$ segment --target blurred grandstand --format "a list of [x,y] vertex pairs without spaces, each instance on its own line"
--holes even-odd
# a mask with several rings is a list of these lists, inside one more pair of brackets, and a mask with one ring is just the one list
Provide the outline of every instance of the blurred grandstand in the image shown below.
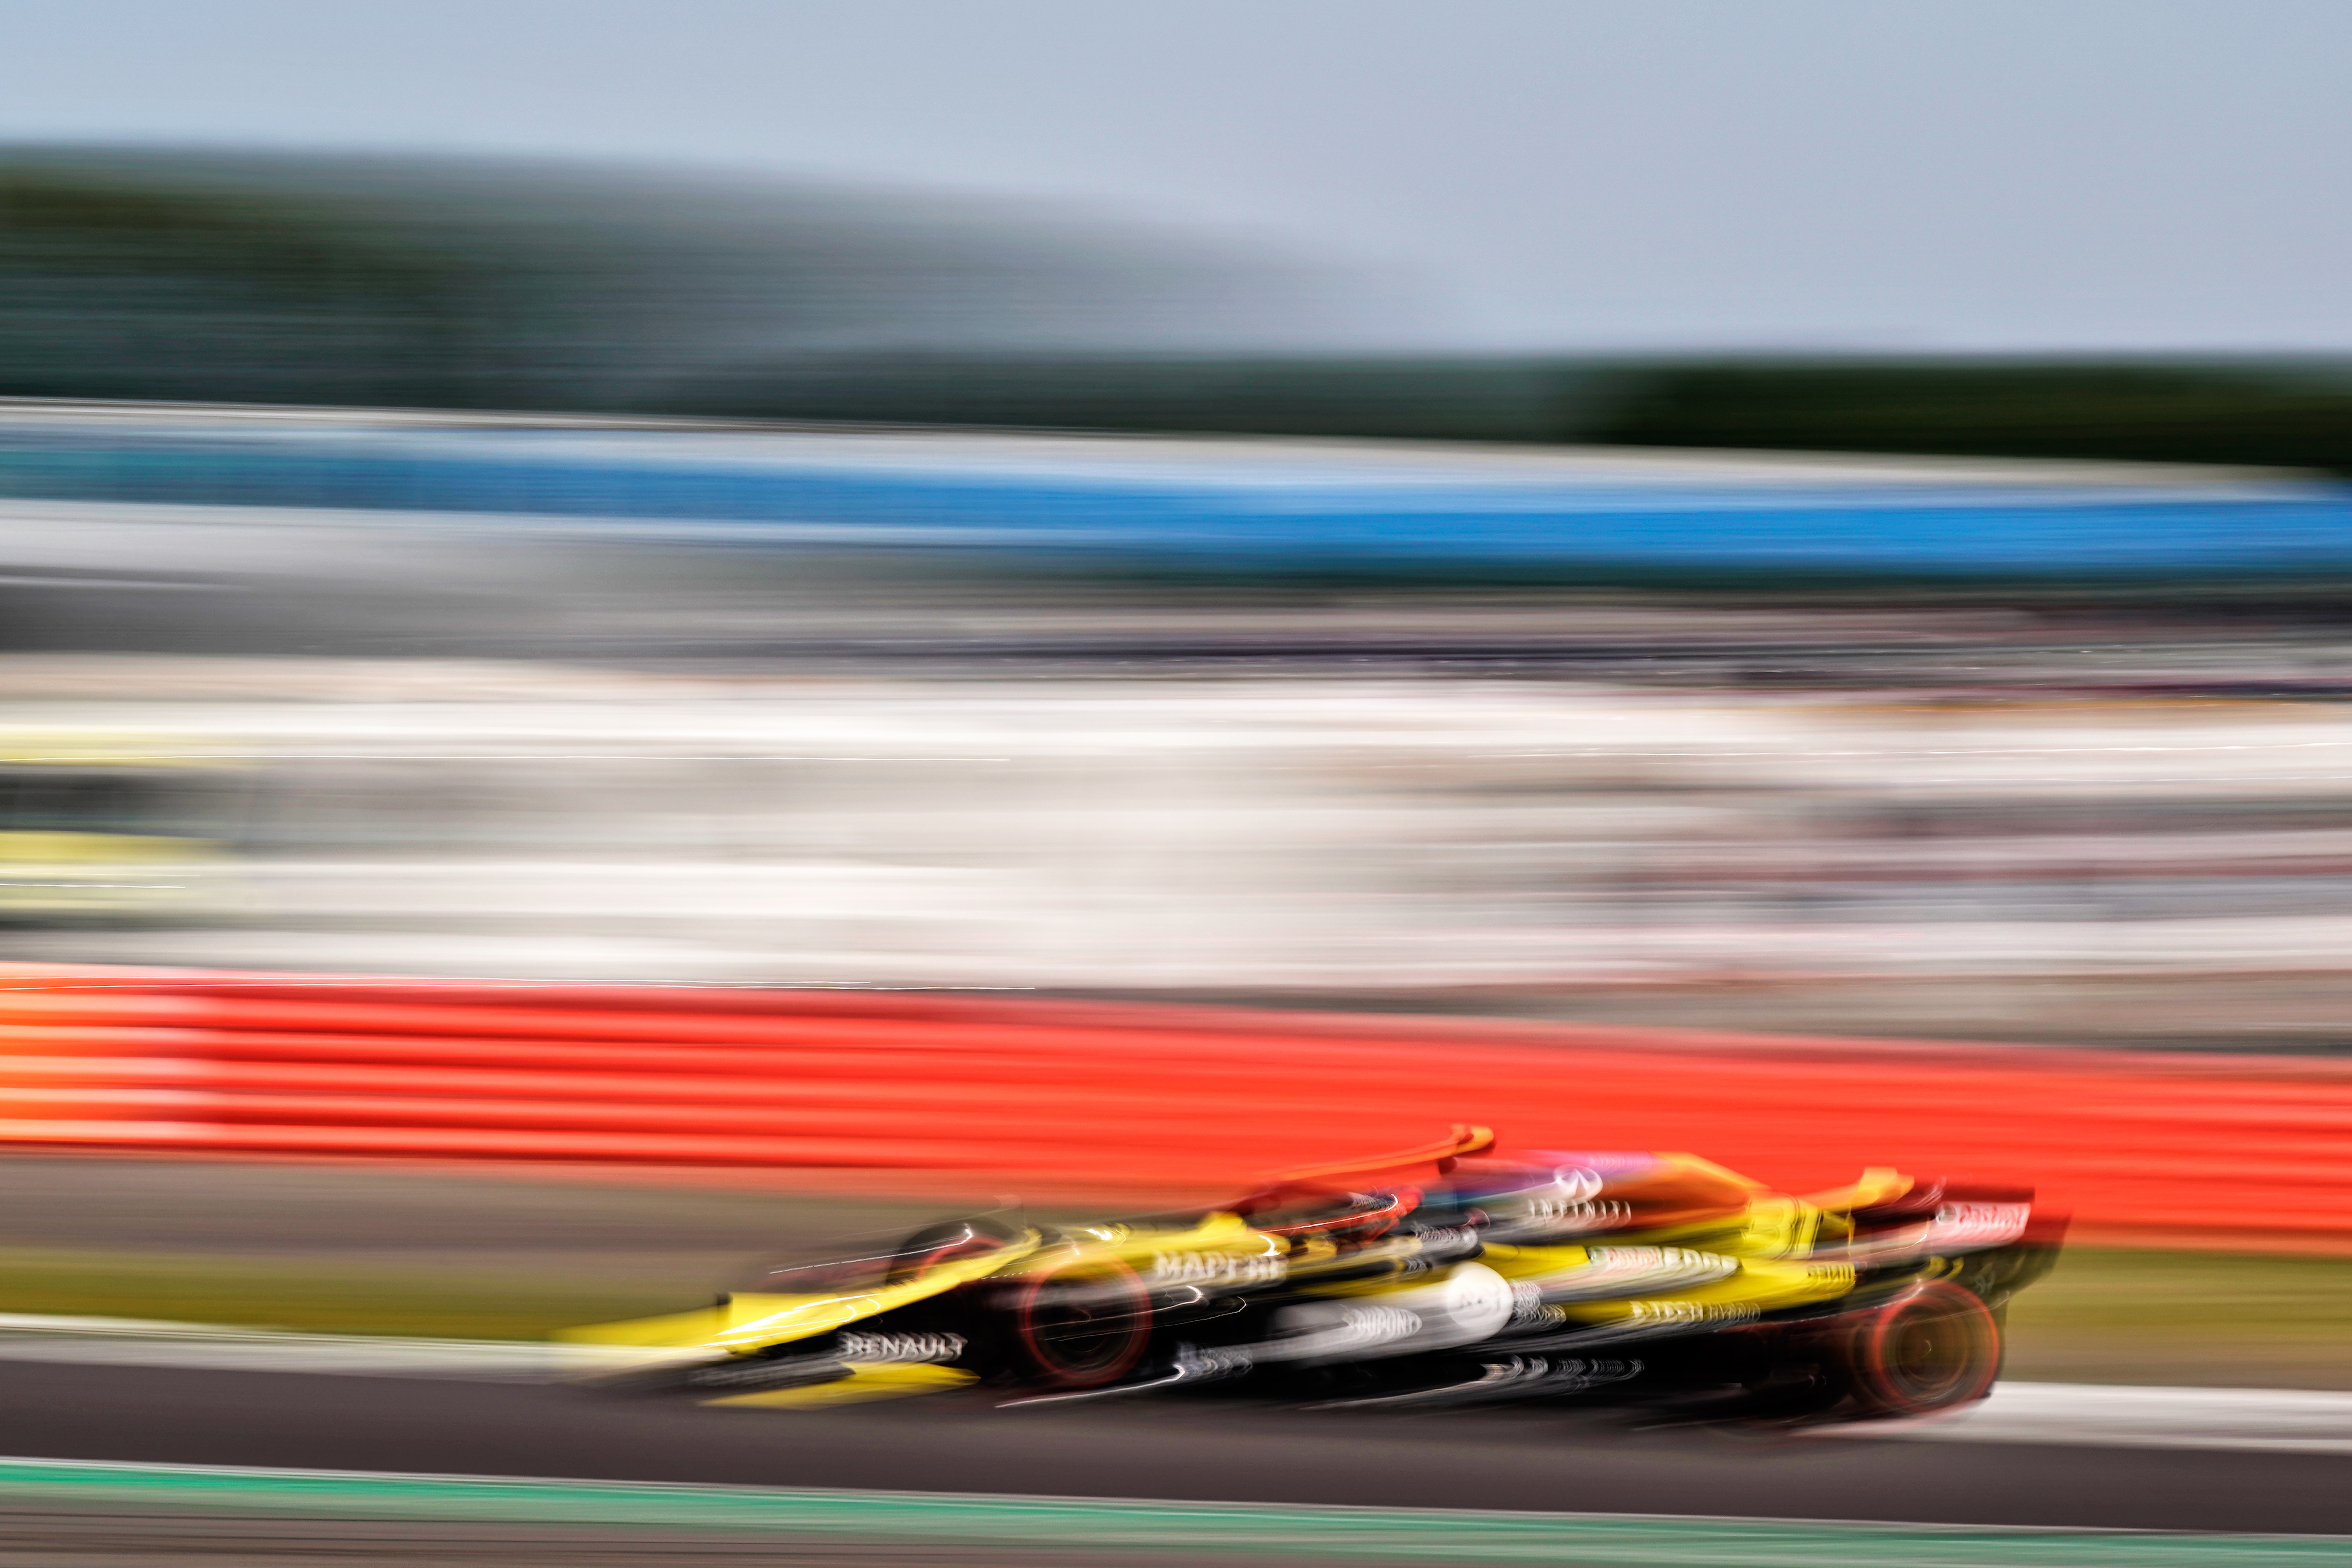
[[[1268,311],[1304,332],[1296,273],[1033,215],[555,171],[209,155],[23,153],[0,168],[0,384],[26,395],[0,406],[0,714],[18,758],[121,752],[126,736],[180,736],[146,775],[236,780],[237,810],[201,831],[116,823],[57,870],[43,767],[21,766],[25,884],[75,883],[75,931],[27,890],[4,947],[14,957],[247,966],[1325,998],[1897,1033],[2341,1047],[2352,820],[2339,801],[2352,649],[2337,608],[2352,560],[2345,385],[2327,366],[1610,365],[1275,355]],[[176,910],[77,891],[135,840],[237,892]],[[1671,451],[1698,442],[1965,454],[1940,458]],[[1219,439],[1104,434],[1127,426],[1255,432]],[[1545,450],[1564,434],[1630,444]]]

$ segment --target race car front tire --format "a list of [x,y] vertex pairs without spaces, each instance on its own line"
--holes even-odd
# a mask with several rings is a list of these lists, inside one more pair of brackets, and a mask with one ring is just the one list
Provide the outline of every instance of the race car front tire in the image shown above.
[[1116,1259],[1078,1258],[1051,1264],[1023,1279],[1006,1306],[1005,1343],[1012,1370],[1024,1380],[1063,1391],[1107,1386],[1127,1375],[1142,1360],[1153,1330],[1153,1309],[1150,1295],[1133,1270]]

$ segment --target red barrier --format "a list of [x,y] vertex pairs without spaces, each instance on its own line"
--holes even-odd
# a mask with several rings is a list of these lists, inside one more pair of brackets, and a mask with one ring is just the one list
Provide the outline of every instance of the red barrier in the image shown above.
[[2352,1065],[2321,1059],[1806,1039],[1703,1032],[866,993],[555,986],[139,972],[16,970],[0,977],[0,1142],[43,1146],[929,1172],[1066,1193],[1214,1193],[1271,1169],[1416,1142],[1451,1121],[1488,1123],[1517,1148],[1687,1148],[1786,1187],[1829,1186],[1869,1163],[2035,1183],[2096,1232],[2166,1237],[2225,1232],[2290,1246],[2352,1244]]

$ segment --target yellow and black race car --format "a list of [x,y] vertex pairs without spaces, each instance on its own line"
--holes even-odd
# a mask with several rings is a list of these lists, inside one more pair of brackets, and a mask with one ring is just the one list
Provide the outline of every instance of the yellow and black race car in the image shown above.
[[1691,1154],[1534,1152],[1501,1159],[1486,1129],[1460,1128],[1440,1144],[1345,1165],[1291,1172],[1234,1203],[1205,1212],[1076,1225],[1032,1225],[995,1214],[944,1222],[862,1255],[768,1270],[704,1310],[577,1331],[570,1339],[625,1355],[622,1384],[689,1391],[713,1402],[791,1406],[981,1385],[1009,1401],[1084,1398],[1210,1384],[1331,1405],[1439,1404],[1566,1397],[1783,1418],[1918,1415],[1980,1400],[1999,1375],[2006,1301],[2053,1263],[2063,1222],[2035,1210],[2031,1193],[1869,1171],[1852,1187],[1804,1198],[1776,1193]]

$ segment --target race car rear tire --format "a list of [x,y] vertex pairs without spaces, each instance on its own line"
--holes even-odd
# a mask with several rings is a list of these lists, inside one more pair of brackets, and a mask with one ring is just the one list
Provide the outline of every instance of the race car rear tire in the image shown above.
[[1853,1395],[1866,1411],[1880,1416],[1916,1416],[1968,1405],[1986,1396],[1999,1375],[2002,1361],[2002,1336],[1997,1317],[1976,1295],[1948,1281],[1931,1280],[1881,1306],[1857,1315],[1846,1337],[1843,1358]]
[[1153,1311],[1150,1294],[1133,1270],[1116,1259],[1076,1258],[1048,1265],[1024,1279],[1009,1303],[1007,1345],[1013,1370],[1026,1381],[1066,1391],[1099,1387],[1118,1382],[1142,1359],[1152,1333]]

